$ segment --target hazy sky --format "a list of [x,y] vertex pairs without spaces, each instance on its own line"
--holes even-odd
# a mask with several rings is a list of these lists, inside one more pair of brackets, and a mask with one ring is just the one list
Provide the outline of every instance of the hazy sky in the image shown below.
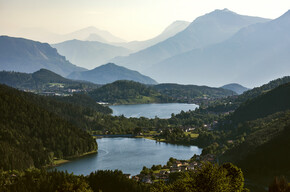
[[275,18],[281,15],[290,9],[290,0],[0,0],[0,34],[10,35],[24,28],[41,28],[53,32],[62,34],[67,33],[89,26],[94,26],[100,29],[106,30],[117,36],[129,41],[134,40],[144,40],[155,36],[162,32],[163,29],[175,20],[182,20],[191,21],[199,16],[217,9],[227,8],[240,14],[270,18]]

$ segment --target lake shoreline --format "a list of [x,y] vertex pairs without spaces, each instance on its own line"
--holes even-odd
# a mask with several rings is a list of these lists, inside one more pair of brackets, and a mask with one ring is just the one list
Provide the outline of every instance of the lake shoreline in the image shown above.
[[120,105],[110,105],[109,108],[113,111],[112,115],[115,116],[122,116],[129,118],[137,118],[144,117],[150,119],[158,118],[161,119],[167,119],[171,118],[172,114],[178,114],[182,111],[192,111],[200,107],[199,106],[199,105],[192,103],[194,104],[180,103],[151,103],[149,104],[140,104]]
[[63,164],[65,164],[80,158],[91,155],[99,153],[98,152],[98,150],[94,150],[94,151],[84,153],[78,156],[75,156],[64,159],[56,159],[53,161],[53,165],[48,165],[44,166],[44,168],[49,169],[51,169],[59,166]]
[[87,156],[83,158],[79,158],[75,160],[71,160],[60,165],[54,168],[61,171],[66,171],[66,170],[70,173],[72,172],[78,175],[87,175],[93,171],[102,170],[120,170],[124,173],[135,175],[139,174],[143,166],[150,167],[155,164],[166,164],[166,163],[170,157],[185,159],[189,159],[195,154],[201,154],[202,149],[201,149],[196,146],[188,146],[172,144],[161,142],[159,142],[143,138],[127,137],[105,137],[98,140],[99,151],[97,155]]

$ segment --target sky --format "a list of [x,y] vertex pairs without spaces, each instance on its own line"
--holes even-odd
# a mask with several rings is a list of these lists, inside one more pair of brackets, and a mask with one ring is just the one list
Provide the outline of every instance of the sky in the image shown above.
[[61,34],[65,34],[90,26],[94,26],[99,29],[106,30],[119,37],[128,41],[149,39],[161,33],[168,25],[177,20],[193,21],[197,17],[203,15],[216,9],[222,9],[226,8],[239,14],[275,19],[290,9],[290,0],[0,0],[0,35],[8,35],[13,36],[13,34],[28,28],[47,30],[54,33]]

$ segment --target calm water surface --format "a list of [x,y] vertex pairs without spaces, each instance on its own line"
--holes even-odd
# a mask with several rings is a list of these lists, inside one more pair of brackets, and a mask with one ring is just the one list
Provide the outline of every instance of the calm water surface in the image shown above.
[[128,173],[134,175],[139,174],[143,167],[143,166],[150,167],[154,164],[159,164],[163,165],[167,162],[170,157],[181,159],[189,159],[195,154],[200,154],[202,149],[195,146],[185,146],[162,143],[157,143],[153,140],[149,140],[141,138],[103,138],[101,139],[97,139],[99,151],[98,154],[91,155],[83,158],[77,159],[71,162],[62,165],[56,168],[57,170],[68,171],[69,173],[73,172],[74,174],[81,175],[79,174],[87,175],[93,171],[98,170],[113,170],[118,169],[123,171],[123,173]]
[[160,118],[170,118],[172,113],[177,114],[181,112],[182,110],[184,111],[193,110],[199,106],[194,104],[174,103],[165,103],[163,104],[146,104],[126,105],[120,105],[110,106],[110,107],[113,111],[113,115],[118,116],[123,114],[126,117],[141,117],[141,116],[149,118],[155,118],[155,115],[156,116]]

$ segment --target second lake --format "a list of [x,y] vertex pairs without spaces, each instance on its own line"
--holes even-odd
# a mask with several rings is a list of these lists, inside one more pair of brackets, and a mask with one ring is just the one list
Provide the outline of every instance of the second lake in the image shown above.
[[126,117],[141,117],[141,116],[149,118],[155,118],[155,115],[156,117],[165,119],[166,118],[170,118],[172,113],[177,114],[181,112],[182,110],[185,111],[194,110],[199,106],[194,104],[176,103],[163,103],[161,104],[145,104],[125,105],[118,105],[110,106],[110,107],[113,111],[113,115],[116,116],[124,115]]
[[178,159],[189,159],[195,154],[199,155],[201,153],[202,149],[195,146],[186,146],[161,143],[155,141],[142,138],[100,138],[102,139],[97,139],[98,147],[99,148],[98,153],[74,160],[68,163],[60,165],[61,166],[55,168],[58,170],[67,171],[70,173],[87,175],[96,170],[113,170],[117,169],[129,174],[134,175],[138,175],[144,166],[145,166],[150,168],[153,164],[157,165],[158,164],[165,165],[171,156]]

